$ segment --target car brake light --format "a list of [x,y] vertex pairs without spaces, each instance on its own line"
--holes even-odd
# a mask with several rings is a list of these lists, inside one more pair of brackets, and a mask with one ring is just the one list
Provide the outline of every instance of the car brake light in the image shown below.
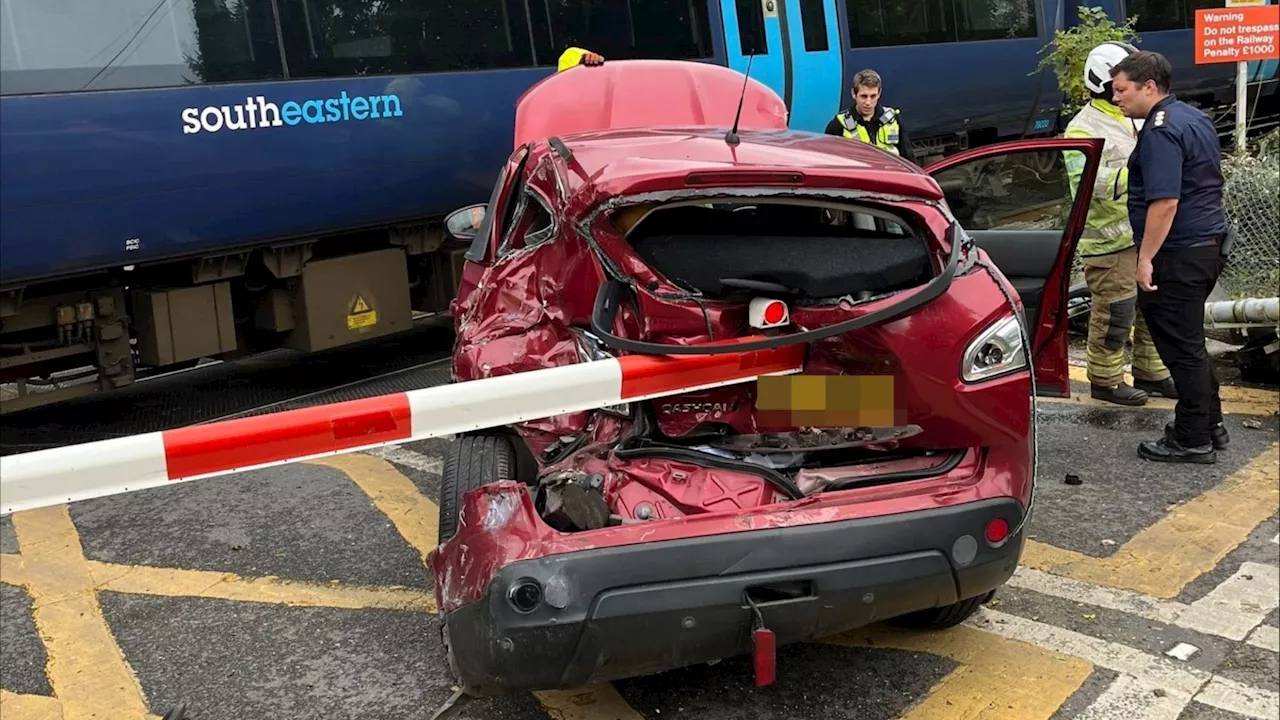
[[970,343],[963,356],[961,373],[963,381],[971,383],[982,381],[1028,368],[1027,354],[1018,318],[1012,314],[994,323]]
[[749,306],[749,323],[751,327],[762,329],[777,327],[789,324],[789,311],[786,303],[779,300],[766,298],[753,298]]
[[802,173],[796,172],[740,171],[725,171],[723,172],[698,172],[690,173],[686,178],[686,186],[690,187],[709,186],[743,185],[754,186],[802,186],[805,182],[805,177]]

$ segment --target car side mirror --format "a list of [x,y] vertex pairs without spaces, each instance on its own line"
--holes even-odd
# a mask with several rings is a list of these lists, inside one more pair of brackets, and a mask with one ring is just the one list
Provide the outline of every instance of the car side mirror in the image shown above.
[[486,214],[487,204],[481,203],[459,209],[448,215],[445,221],[445,231],[450,238],[460,241],[469,242],[473,240],[479,232]]

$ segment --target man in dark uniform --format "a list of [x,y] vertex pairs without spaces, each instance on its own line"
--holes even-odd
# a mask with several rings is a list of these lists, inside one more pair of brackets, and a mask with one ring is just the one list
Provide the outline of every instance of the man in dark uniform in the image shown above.
[[1139,252],[1137,275],[1139,308],[1146,319],[1156,348],[1171,373],[1178,395],[1174,421],[1160,440],[1141,442],[1138,455],[1152,461],[1212,463],[1229,441],[1222,417],[1217,378],[1206,348],[1203,326],[1204,305],[1224,265],[1228,227],[1223,205],[1223,181],[1219,140],[1213,122],[1202,112],[1182,102],[1169,92],[1172,68],[1166,57],[1154,52],[1135,52],[1111,68],[1115,104],[1129,117],[1146,119],[1130,159],[1128,210]]

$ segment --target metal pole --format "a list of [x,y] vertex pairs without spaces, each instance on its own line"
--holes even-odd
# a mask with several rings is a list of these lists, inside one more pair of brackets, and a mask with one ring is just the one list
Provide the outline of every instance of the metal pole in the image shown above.
[[1235,128],[1236,152],[1243,155],[1246,149],[1246,138],[1248,110],[1247,106],[1248,62],[1239,62],[1237,66],[1236,83],[1236,117]]

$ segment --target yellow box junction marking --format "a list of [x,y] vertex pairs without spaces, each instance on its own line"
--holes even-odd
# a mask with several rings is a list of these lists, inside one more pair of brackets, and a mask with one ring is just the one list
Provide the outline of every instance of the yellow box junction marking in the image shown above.
[[904,715],[900,720],[1048,720],[1084,683],[1093,671],[1093,665],[1082,659],[1057,653],[965,626],[934,632],[897,631],[881,624],[826,639],[825,643],[850,647],[876,647],[926,653],[948,657],[960,664]]
[[0,689],[0,719],[7,720],[64,720],[61,703],[55,698],[36,695],[23,695]]
[[26,588],[32,599],[35,625],[44,642],[48,657],[46,670],[49,682],[67,720],[131,720],[151,717],[139,683],[115,641],[98,604],[91,573],[76,530],[65,505],[14,514],[13,521],[21,552],[21,573]]
[[1024,566],[1102,586],[1135,591],[1163,599],[1175,598],[1190,583],[1203,574],[1211,571],[1261,524],[1275,514],[1280,503],[1280,445],[1273,445],[1216,487],[1176,508],[1154,525],[1139,532],[1110,557],[1099,558],[1033,541],[1027,541],[1021,561]]
[[[50,682],[57,699],[0,693],[6,716],[69,719],[87,718],[85,698],[93,698],[92,706],[99,719],[105,697],[112,703],[112,718],[150,717],[140,687],[111,636],[96,601],[96,589],[144,595],[185,596],[300,606],[350,608],[374,607],[413,611],[435,612],[431,591],[399,587],[365,587],[245,577],[231,573],[140,567],[88,561],[64,506],[14,515],[22,555],[0,555],[0,581],[26,586],[35,601],[37,624],[48,649]],[[1194,499],[1126,544],[1114,558],[1098,559],[1029,541],[1023,560],[1026,565],[1100,584],[1171,598],[1198,575],[1209,570],[1273,513],[1278,501],[1277,446],[1273,447],[1212,491]],[[962,665],[937,684],[905,717],[909,720],[928,718],[995,720],[1049,717],[1078,690],[1093,668],[1089,663],[966,627],[935,633],[906,633],[876,625],[822,641],[839,645],[886,647],[949,656]],[[439,508],[387,461],[360,453],[310,461],[345,473],[392,522],[401,536],[424,558],[437,545]],[[640,717],[608,683],[571,691],[534,693],[549,715],[560,720],[635,720]]]
[[[1224,414],[1233,415],[1273,415],[1280,411],[1280,393],[1275,391],[1234,386],[1221,386],[1219,392]],[[1151,397],[1146,405],[1136,408],[1129,408],[1093,398],[1086,391],[1082,393],[1073,393],[1071,398],[1037,398],[1041,402],[1067,403],[1108,408],[1118,410],[1144,409],[1172,410],[1177,402],[1168,398]],[[1069,371],[1071,381],[1088,385],[1087,369],[1079,366],[1070,366]],[[1125,381],[1131,385],[1134,380],[1131,374],[1125,373]]]
[[377,324],[377,314],[364,299],[362,295],[357,294],[352,306],[351,311],[346,318],[348,329],[353,330],[369,327]]
[[370,499],[377,509],[389,518],[405,541],[418,552],[425,564],[427,555],[437,547],[439,535],[439,509],[435,503],[421,494],[413,483],[389,462],[373,456],[358,453],[334,456],[308,462],[311,464],[335,469],[347,475]]

